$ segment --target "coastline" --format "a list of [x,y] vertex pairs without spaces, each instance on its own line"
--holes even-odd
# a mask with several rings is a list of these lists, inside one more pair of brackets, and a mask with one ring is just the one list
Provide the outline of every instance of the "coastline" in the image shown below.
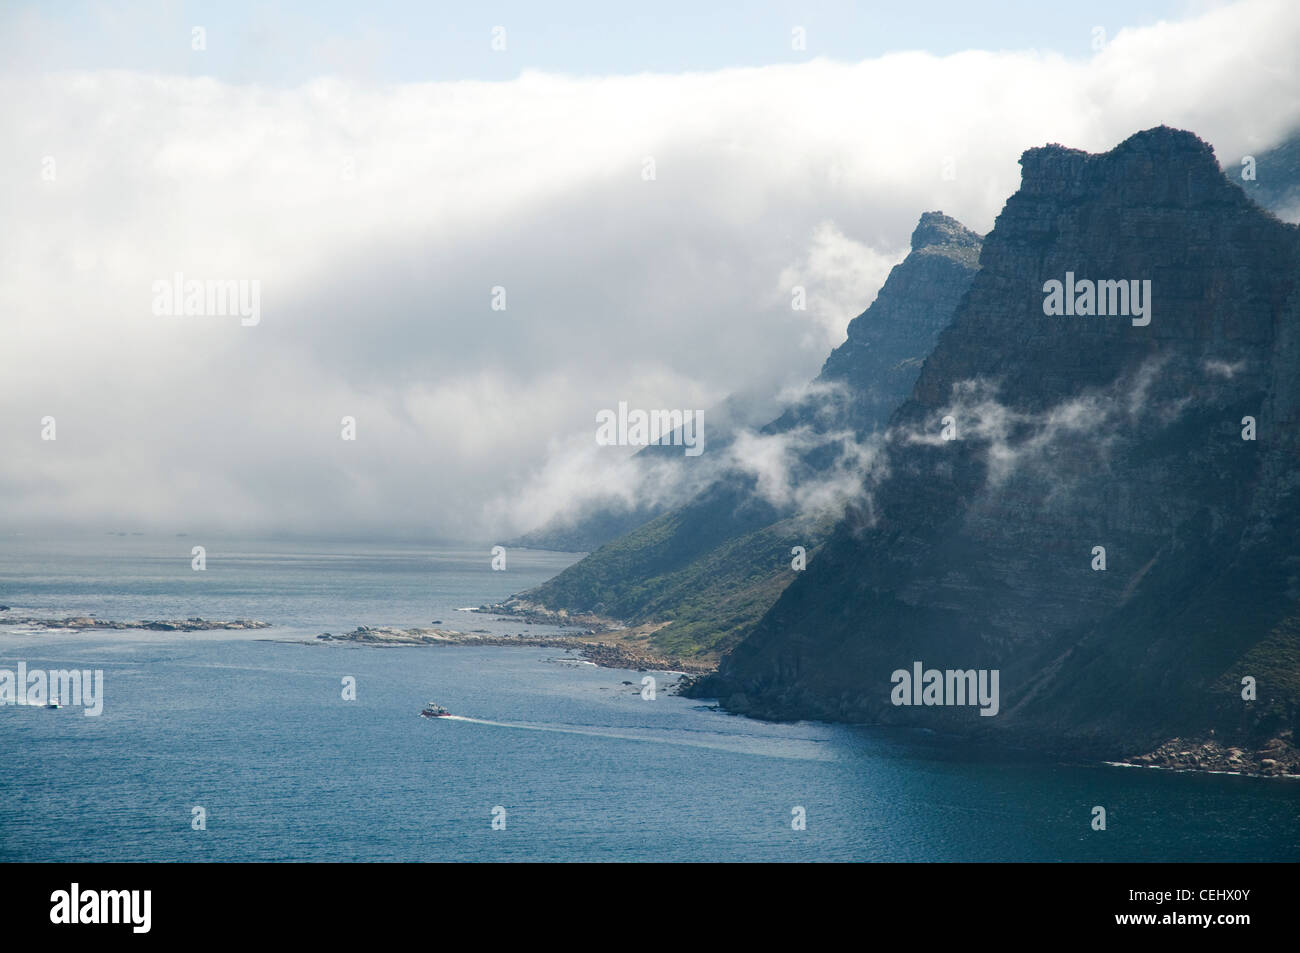
[[[669,672],[685,676],[674,691],[701,699],[693,690],[695,684],[718,670],[716,658],[687,659],[648,651],[641,644],[655,627],[628,627],[616,621],[590,615],[573,615],[517,604],[481,606],[472,611],[518,621],[524,625],[541,625],[575,629],[574,634],[546,635],[521,632],[515,635],[493,635],[485,630],[465,631],[433,627],[360,626],[345,634],[322,633],[314,639],[269,638],[262,641],[307,645],[354,644],[388,648],[430,646],[540,647],[575,652],[595,666],[613,669]],[[1113,767],[1144,768],[1182,773],[1300,780],[1300,751],[1289,736],[1279,735],[1259,745],[1226,744],[1214,738],[1193,740],[1175,737],[1142,754],[1116,754],[1101,758],[1094,750],[1081,755],[1085,762]],[[0,623],[48,632],[122,631],[187,632],[228,631],[254,631],[273,628],[273,624],[253,619],[213,620],[204,619],[119,621],[100,619],[88,614],[56,617],[0,616]],[[767,721],[791,720],[753,708],[733,712],[718,698],[717,710]],[[807,720],[835,723],[834,719],[812,717]]]
[[[326,632],[313,640],[284,640],[317,645],[325,643],[357,643],[382,647],[441,646],[534,646],[578,651],[584,659],[600,667],[642,671],[669,671],[685,675],[676,692],[699,698],[690,691],[697,678],[716,672],[716,664],[649,654],[623,644],[597,638],[619,630],[612,627],[586,631],[576,636],[544,636],[532,635],[502,636],[429,628],[361,627],[339,637]],[[1300,752],[1285,738],[1277,737],[1258,750],[1222,744],[1214,740],[1195,742],[1172,738],[1147,754],[1102,758],[1093,753],[1081,755],[1082,762],[1104,766],[1146,768],[1182,773],[1232,775],[1248,777],[1300,780]],[[750,712],[731,712],[720,703],[717,711],[748,716],[760,721],[790,721]],[[554,614],[533,617],[536,624],[555,624]],[[811,718],[806,720],[836,723],[825,719]],[[1020,746],[998,745],[1014,749]]]
[[1268,778],[1286,778],[1300,781],[1300,751],[1284,733],[1272,739],[1253,751],[1241,746],[1225,745],[1214,739],[1191,741],[1180,738],[1170,739],[1148,753],[1105,762],[1110,765],[1147,768],[1185,773],[1223,774]]
[[[119,621],[99,619],[92,615],[60,617],[18,617],[0,616],[0,626],[24,626],[43,631],[72,631],[79,632],[100,630],[111,631],[127,631],[131,630],[192,632],[201,631],[245,631],[272,628],[271,624],[263,621],[242,619],[230,620],[206,620],[199,617],[191,617],[184,620],[157,620]],[[0,607],[1,612],[9,607]]]
[[[966,738],[1010,750],[1034,751],[1067,761],[1115,767],[1144,767],[1180,773],[1213,774],[1300,780],[1300,751],[1290,730],[1284,729],[1271,737],[1222,740],[1211,735],[1203,738],[1171,737],[1149,749],[1144,742],[1126,746],[1121,741],[1100,747],[1097,743],[1083,745],[1064,739],[1023,732],[999,735],[982,732],[972,735],[949,730],[940,732],[955,739]],[[774,707],[743,695],[720,696],[716,691],[718,683],[707,676],[684,678],[677,691],[691,698],[716,700],[720,709],[760,720],[777,722],[807,720],[872,727],[900,727],[931,731],[936,729],[879,720],[826,717],[826,712],[803,713],[795,706]]]
[[552,636],[521,633],[515,636],[420,627],[410,628],[361,626],[343,635],[324,633],[311,640],[294,639],[272,640],[307,645],[349,643],[385,647],[451,646],[528,646],[577,651],[586,660],[600,667],[640,671],[666,671],[692,676],[712,673],[716,667],[715,662],[677,658],[644,651],[631,644],[599,637],[609,632],[589,630],[573,635]]

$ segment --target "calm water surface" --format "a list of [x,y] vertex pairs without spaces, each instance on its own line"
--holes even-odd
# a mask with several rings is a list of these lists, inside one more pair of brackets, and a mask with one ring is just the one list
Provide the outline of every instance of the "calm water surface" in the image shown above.
[[[1300,783],[1058,764],[906,733],[807,723],[774,725],[731,716],[666,691],[676,676],[661,672],[655,701],[640,698],[641,673],[595,668],[566,653],[540,648],[385,648],[276,642],[366,625],[443,625],[502,634],[551,630],[459,611],[538,584],[575,560],[572,555],[511,550],[508,572],[491,572],[486,550],[208,540],[208,571],[190,570],[191,538],[107,537],[40,541],[0,537],[0,616],[94,613],[104,619],[258,618],[277,626],[257,633],[41,632],[0,624],[0,667],[89,668],[105,671],[105,711],[94,718],[75,708],[0,707],[0,860],[925,860],[1300,860]],[[422,720],[417,711],[432,697],[462,717],[458,720]],[[1089,830],[1093,805],[1107,807],[1108,831]],[[206,808],[207,831],[191,830],[193,807]],[[356,678],[357,700],[343,701],[341,681]],[[795,806],[806,811],[807,830],[790,827]],[[491,829],[495,807],[505,808],[506,830]]]

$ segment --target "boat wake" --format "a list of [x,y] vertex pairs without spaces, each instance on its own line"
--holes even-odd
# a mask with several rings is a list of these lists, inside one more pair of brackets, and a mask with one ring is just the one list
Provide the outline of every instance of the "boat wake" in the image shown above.
[[620,740],[679,745],[772,757],[802,760],[833,760],[834,754],[819,741],[812,739],[768,739],[709,732],[685,732],[673,729],[649,728],[632,731],[622,731],[576,726],[503,722],[457,715],[446,715],[436,720],[443,721],[455,721],[507,729],[580,735]]

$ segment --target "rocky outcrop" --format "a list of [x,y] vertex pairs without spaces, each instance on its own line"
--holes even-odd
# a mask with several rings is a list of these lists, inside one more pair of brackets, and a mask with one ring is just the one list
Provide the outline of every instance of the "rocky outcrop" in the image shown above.
[[830,354],[812,388],[810,397],[788,410],[768,428],[769,432],[783,432],[804,422],[828,431],[843,426],[865,435],[883,426],[914,385],[925,357],[930,353],[977,271],[982,238],[940,211],[924,212],[912,234],[909,254],[891,272],[871,307],[848,324],[846,341]]
[[[888,477],[837,526],[830,540],[749,635],[695,691],[758,715],[923,725],[1114,757],[1147,753],[1169,737],[1209,738],[1248,748],[1295,728],[1300,687],[1300,427],[1300,232],[1255,207],[1222,173],[1209,146],[1190,133],[1162,127],[1137,134],[1101,156],[1053,145],[1024,152],[1022,182],[982,245],[979,274],[891,423]],[[917,662],[940,670],[998,669],[1002,703],[996,717],[982,717],[973,706],[894,705],[892,674]],[[1150,315],[1045,315],[1047,281],[1149,280]],[[1255,439],[1242,439],[1250,416]]]
[[1295,747],[1293,735],[1288,731],[1281,736],[1267,740],[1256,750],[1223,744],[1214,739],[1188,742],[1180,738],[1173,738],[1150,752],[1125,759],[1123,764],[1180,771],[1198,771],[1247,774],[1278,777],[1289,776],[1300,776],[1300,751]]

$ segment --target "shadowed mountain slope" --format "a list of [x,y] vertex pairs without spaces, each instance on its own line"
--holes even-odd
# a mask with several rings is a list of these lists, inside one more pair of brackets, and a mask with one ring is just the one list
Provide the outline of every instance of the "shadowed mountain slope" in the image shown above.
[[[1259,209],[1221,171],[1209,146],[1190,133],[1162,127],[1139,133],[1100,156],[1054,145],[1024,152],[1021,183],[982,245],[981,270],[891,424],[887,473],[837,526],[828,542],[754,629],[693,692],[719,696],[730,709],[773,717],[898,723],[986,734],[1095,754],[1138,753],[1174,736],[1231,739],[1248,750],[1294,731],[1300,690],[1300,231]],[[928,668],[1000,670],[999,715],[983,718],[973,706],[894,705],[892,675],[920,661]],[[1149,325],[1136,315],[1045,314],[1046,282],[1149,280]],[[1256,701],[1241,697],[1247,676],[1259,686]],[[1242,438],[1251,417],[1257,439]],[[944,417],[956,428],[944,440]]]

